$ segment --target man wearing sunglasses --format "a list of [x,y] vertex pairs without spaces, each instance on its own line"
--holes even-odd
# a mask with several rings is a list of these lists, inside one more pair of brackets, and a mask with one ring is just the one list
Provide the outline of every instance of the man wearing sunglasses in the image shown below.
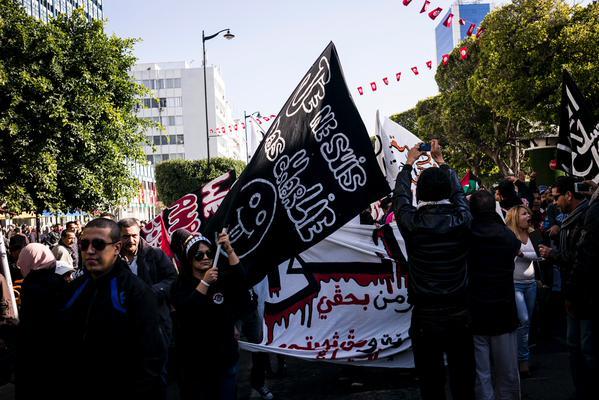
[[83,263],[86,273],[74,280],[67,294],[62,316],[64,323],[65,352],[63,362],[73,375],[70,384],[63,387],[66,398],[102,399],[107,398],[139,398],[159,399],[163,394],[161,374],[164,363],[166,350],[160,327],[157,301],[150,288],[130,271],[126,262],[119,257],[121,247],[119,226],[115,221],[105,218],[99,218],[89,222],[84,228],[79,242]]

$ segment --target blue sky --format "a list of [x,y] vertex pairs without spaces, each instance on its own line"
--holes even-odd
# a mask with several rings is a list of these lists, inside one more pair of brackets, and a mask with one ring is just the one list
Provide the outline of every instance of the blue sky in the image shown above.
[[[201,67],[202,50],[201,35],[204,29],[207,35],[228,27],[237,37],[230,41],[218,37],[207,42],[207,64],[218,65],[224,78],[234,117],[242,116],[244,112],[260,111],[264,114],[276,114],[315,59],[330,41],[334,42],[340,57],[348,86],[370,133],[374,131],[374,118],[377,108],[386,116],[409,109],[422,99],[434,95],[437,91],[433,70],[426,70],[425,61],[435,60],[434,27],[443,21],[433,21],[425,14],[418,14],[424,0],[414,0],[406,7],[401,0],[303,0],[299,1],[271,0],[250,1],[234,0],[104,0],[104,15],[107,20],[107,32],[123,36],[143,39],[136,45],[135,52],[140,62],[194,61],[193,66]],[[449,8],[451,0],[433,0],[431,6]],[[368,83],[376,79],[380,90],[373,94]],[[421,73],[416,78],[409,69],[417,64]],[[402,81],[398,85],[394,78],[397,71],[402,71]],[[389,76],[390,85],[384,88],[381,78]],[[364,86],[365,96],[359,96],[356,86]]]

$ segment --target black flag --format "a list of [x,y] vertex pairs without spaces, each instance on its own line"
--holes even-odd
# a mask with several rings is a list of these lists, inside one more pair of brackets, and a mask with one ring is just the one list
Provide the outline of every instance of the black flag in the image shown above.
[[330,43],[313,65],[282,108],[248,165],[207,226],[206,232],[210,237],[228,225],[231,242],[243,264],[261,277],[284,261],[316,244],[356,216],[372,202],[385,196],[390,191],[376,160],[369,136],[347,88],[334,44]]
[[559,139],[557,147],[557,159],[559,168],[571,175],[595,180],[599,179],[599,124],[593,125],[593,116],[575,82],[568,72],[564,70],[563,76],[562,97],[560,115]]

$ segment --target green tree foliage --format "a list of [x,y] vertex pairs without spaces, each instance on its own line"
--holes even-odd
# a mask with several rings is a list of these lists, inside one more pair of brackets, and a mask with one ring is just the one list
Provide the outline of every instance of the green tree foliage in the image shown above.
[[[557,124],[561,92],[560,87],[563,67],[569,69],[599,116],[599,65],[597,58],[599,47],[599,4],[591,4],[585,7],[567,5],[563,0],[517,0],[489,14],[483,23],[486,33],[479,39],[469,38],[452,51],[448,66],[439,66],[436,76],[440,94],[419,102],[415,108],[394,116],[396,121],[413,122],[415,113],[416,126],[412,131],[424,140],[428,140],[433,136],[440,138],[453,165],[461,169],[472,166],[477,173],[487,174],[516,172],[520,167],[520,153],[517,140],[554,131]],[[461,60],[458,49],[467,45],[469,53],[467,60]]]
[[156,181],[158,196],[163,203],[168,206],[181,197],[186,194],[197,190],[207,182],[220,176],[230,170],[235,170],[238,177],[246,166],[245,162],[228,158],[211,158],[209,163],[205,160],[170,160],[157,164],[155,171]]
[[128,72],[136,60],[132,53],[134,41],[104,34],[103,21],[88,21],[81,9],[69,17],[63,15],[46,24],[27,15],[15,0],[0,0],[0,127],[0,201],[14,211],[28,210],[32,211],[81,209],[87,211],[121,203],[136,193],[137,185],[126,165],[131,162],[145,160],[142,145],[145,141],[143,130],[152,124],[139,118],[132,111],[139,106],[138,96],[145,93],[141,86],[131,81]]
[[417,120],[416,108],[413,108],[406,111],[391,116],[390,119],[395,122],[399,124],[411,132],[418,136],[417,131],[418,127]]
[[486,32],[480,46],[479,64],[470,81],[470,87],[476,101],[489,107],[498,115],[516,121],[523,119],[533,124],[553,125],[557,123],[561,92],[560,88],[563,68],[570,69],[581,90],[591,98],[594,105],[599,105],[599,64],[597,58],[599,47],[599,4],[591,4],[586,7],[568,5],[564,0],[516,0],[490,13],[484,20]]

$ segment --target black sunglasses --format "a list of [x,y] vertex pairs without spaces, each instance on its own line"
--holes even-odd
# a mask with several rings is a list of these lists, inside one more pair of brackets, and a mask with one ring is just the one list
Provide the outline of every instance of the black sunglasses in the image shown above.
[[202,261],[206,256],[208,259],[212,259],[213,257],[213,253],[210,251],[202,252],[204,251],[197,251],[195,255],[194,256],[194,260],[198,261]]
[[88,248],[90,244],[98,251],[101,251],[105,249],[107,245],[114,244],[118,242],[107,242],[101,239],[92,239],[91,241],[88,239],[84,239],[79,242],[82,251],[86,251]]

